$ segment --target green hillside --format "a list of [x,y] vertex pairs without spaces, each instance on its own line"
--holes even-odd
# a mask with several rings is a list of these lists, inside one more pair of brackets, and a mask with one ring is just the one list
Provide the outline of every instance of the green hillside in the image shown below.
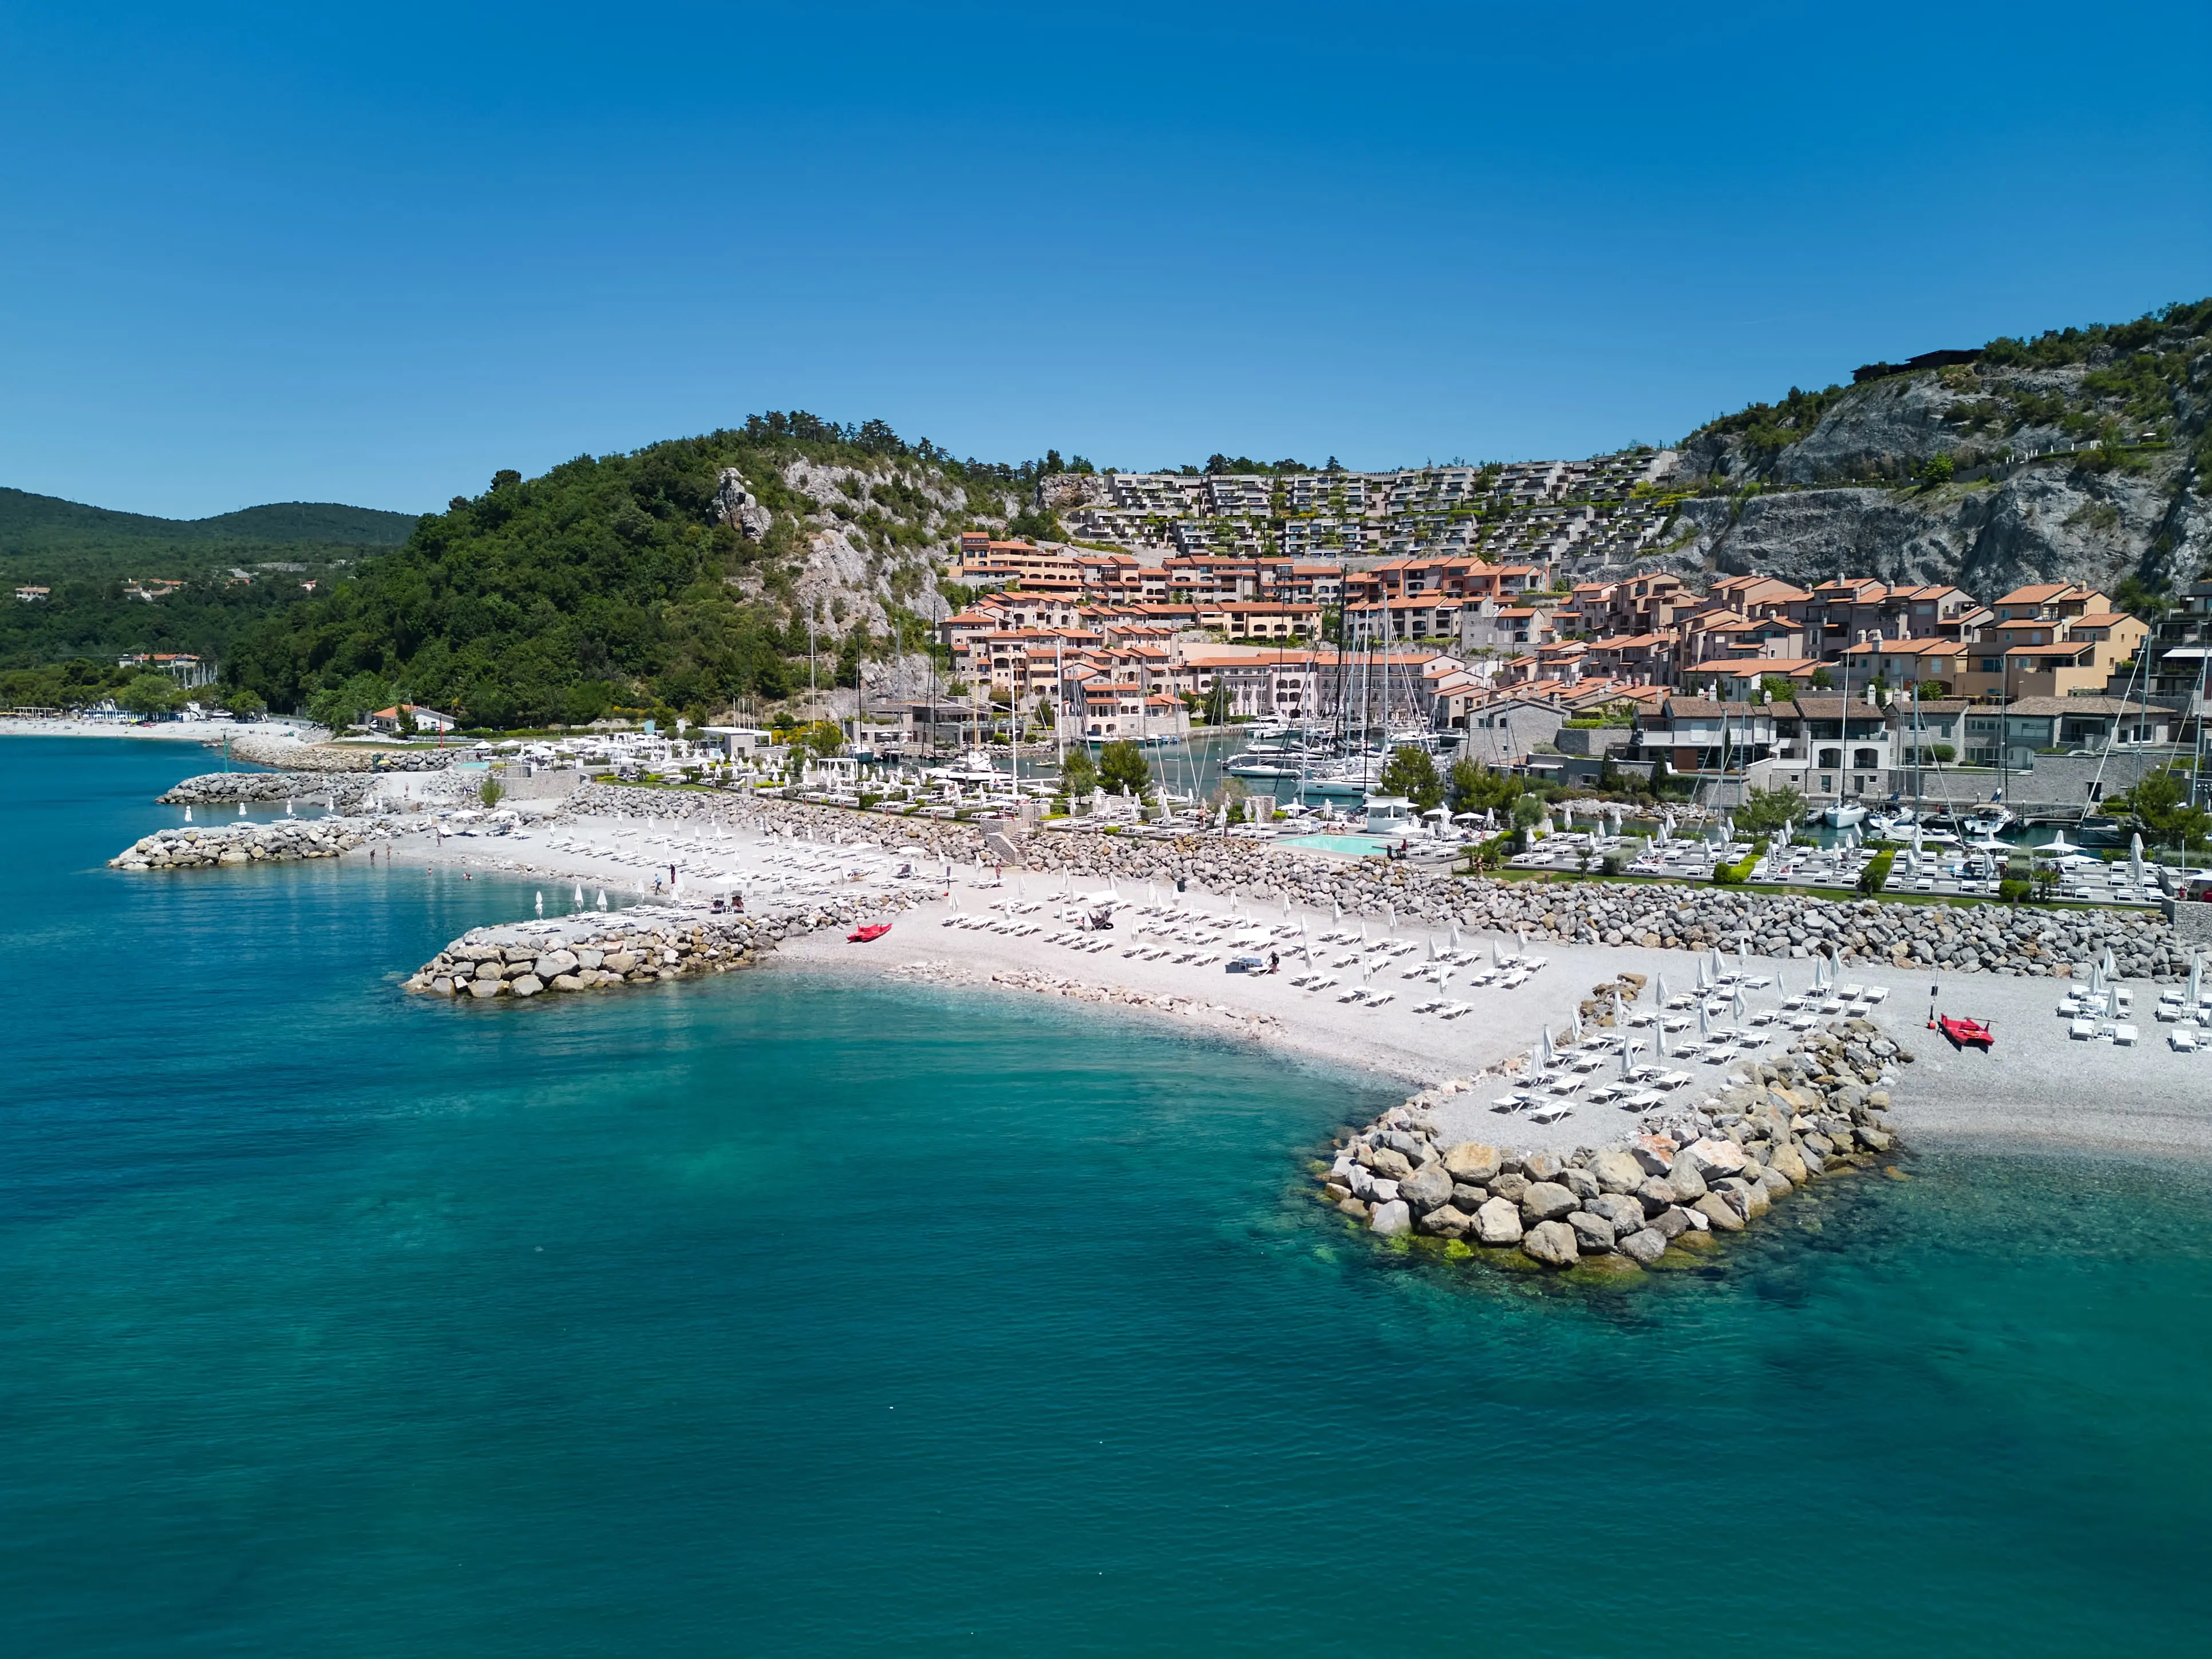
[[[327,592],[256,623],[233,647],[225,674],[280,709],[307,706],[320,718],[344,719],[403,696],[490,726],[588,721],[615,708],[705,715],[742,696],[779,697],[805,683],[806,617],[798,599],[811,536],[831,532],[860,548],[884,580],[889,634],[876,633],[834,597],[818,611],[817,637],[830,673],[849,682],[861,653],[924,647],[928,631],[912,605],[933,603],[935,571],[954,531],[977,513],[1003,523],[1042,469],[958,462],[925,442],[908,445],[880,422],[846,428],[800,413],[776,413],[706,435],[658,443],[630,453],[578,458],[532,480],[502,471],[485,492],[422,520],[404,547],[375,557]],[[723,521],[714,503],[723,468],[736,467],[769,517],[753,535]],[[855,474],[818,500],[785,482],[801,465]]]
[[115,511],[12,489],[0,489],[0,574],[14,584],[53,585],[75,579],[154,576],[183,580],[199,570],[273,561],[329,564],[403,544],[416,522],[412,515],[331,503],[292,502],[258,506],[203,520],[179,520]]

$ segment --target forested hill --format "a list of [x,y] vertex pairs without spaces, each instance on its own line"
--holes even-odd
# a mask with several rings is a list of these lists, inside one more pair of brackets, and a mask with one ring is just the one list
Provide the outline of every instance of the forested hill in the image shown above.
[[800,413],[752,416],[744,426],[604,457],[581,456],[533,479],[501,471],[484,492],[421,520],[405,543],[302,604],[258,622],[234,644],[225,673],[282,709],[302,707],[337,720],[404,697],[489,726],[588,721],[614,709],[708,715],[743,697],[779,698],[805,682],[810,612],[825,678],[851,684],[862,655],[925,647],[931,622],[947,613],[937,581],[963,526],[1022,527],[1023,500],[1044,467],[959,463],[926,442],[908,444],[879,422],[848,428]]
[[296,502],[260,506],[198,520],[176,520],[110,510],[10,489],[0,489],[0,577],[24,596],[0,596],[0,702],[43,707],[94,700],[129,677],[118,659],[139,653],[186,653],[220,663],[238,632],[257,617],[276,612],[358,562],[404,543],[417,521],[414,516],[333,503]]
[[0,489],[0,572],[14,582],[49,586],[75,579],[121,577],[185,579],[202,567],[274,561],[325,563],[403,544],[416,524],[414,515],[331,503],[291,502],[253,507],[202,520],[180,520],[118,512],[12,489]]

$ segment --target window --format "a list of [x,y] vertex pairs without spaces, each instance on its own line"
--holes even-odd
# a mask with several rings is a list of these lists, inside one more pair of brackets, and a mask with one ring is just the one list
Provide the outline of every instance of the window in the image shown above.
[[[1842,763],[1842,756],[1840,749],[1825,748],[1819,751],[1818,763],[1820,767],[1831,769],[1839,768]],[[1824,781],[1823,788],[1830,787]]]
[[1872,748],[1861,748],[1856,750],[1853,764],[1856,769],[1877,769],[1881,764],[1878,750]]

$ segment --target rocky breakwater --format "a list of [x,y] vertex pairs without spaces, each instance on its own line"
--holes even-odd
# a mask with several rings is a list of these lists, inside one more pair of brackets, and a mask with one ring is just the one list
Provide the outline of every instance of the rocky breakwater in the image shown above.
[[589,783],[572,791],[562,803],[560,818],[612,817],[733,829],[747,827],[846,844],[866,841],[890,848],[920,845],[927,855],[966,864],[980,858],[988,860],[981,830],[975,825],[924,818],[887,817],[846,808],[740,793]]
[[1911,1055],[1866,1020],[1845,1019],[1812,1031],[1775,1060],[1748,1062],[1723,1093],[1615,1146],[1520,1152],[1478,1140],[1448,1141],[1437,1110],[1468,1085],[1458,1082],[1417,1094],[1341,1144],[1333,1161],[1316,1170],[1321,1198],[1382,1238],[1428,1240],[1456,1255],[1486,1253],[1545,1268],[1653,1267],[1672,1252],[1709,1247],[1717,1236],[1745,1231],[1799,1188],[1895,1154],[1899,1148],[1887,1085]]
[[399,817],[336,817],[289,818],[266,823],[248,822],[172,828],[145,836],[108,861],[110,867],[130,872],[204,867],[336,857],[354,849],[420,831],[423,823]]
[[404,982],[409,992],[484,1000],[666,982],[752,965],[784,939],[830,926],[843,927],[885,918],[899,908],[894,901],[859,899],[753,915],[708,912],[672,906],[641,906],[620,912],[473,930],[450,944]]
[[159,804],[194,805],[258,803],[305,799],[330,802],[334,810],[353,810],[374,789],[374,780],[367,775],[289,771],[209,773],[185,779],[156,798]]
[[235,758],[281,769],[324,774],[377,771],[431,771],[442,769],[469,751],[457,748],[387,749],[365,745],[342,745],[303,742],[292,727],[235,733],[229,740],[229,753]]
[[1988,903],[1959,906],[1758,893],[1685,884],[1467,878],[1375,858],[1338,859],[1230,838],[1188,837],[1169,841],[1078,832],[1033,839],[1030,866],[1088,879],[1188,881],[1214,890],[1237,891],[1316,909],[1380,915],[1387,906],[1400,918],[1564,942],[1660,949],[1744,948],[1756,955],[2021,975],[2067,976],[2112,951],[2123,976],[2167,980],[2185,975],[2188,958],[2170,923],[2155,915],[2100,908],[2058,908]]

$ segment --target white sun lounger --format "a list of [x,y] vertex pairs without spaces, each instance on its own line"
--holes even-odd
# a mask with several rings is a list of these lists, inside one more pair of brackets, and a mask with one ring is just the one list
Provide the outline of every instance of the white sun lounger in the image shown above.
[[1532,1111],[1528,1115],[1532,1121],[1542,1124],[1555,1122],[1571,1115],[1573,1109],[1572,1105],[1565,1102],[1555,1102]]
[[2080,1041],[2094,1040],[2098,1034],[2097,1021],[2086,1018],[2075,1018],[2069,1023],[2069,1039]]
[[2116,1046],[2133,1046],[2137,1042],[2139,1033],[2136,1025],[2128,1023],[2118,1023],[2112,1027],[2112,1039]]
[[2169,1046],[2174,1052],[2185,1053],[2199,1052],[2201,1046],[2197,1028],[2191,1024],[2177,1027],[2168,1036]]

